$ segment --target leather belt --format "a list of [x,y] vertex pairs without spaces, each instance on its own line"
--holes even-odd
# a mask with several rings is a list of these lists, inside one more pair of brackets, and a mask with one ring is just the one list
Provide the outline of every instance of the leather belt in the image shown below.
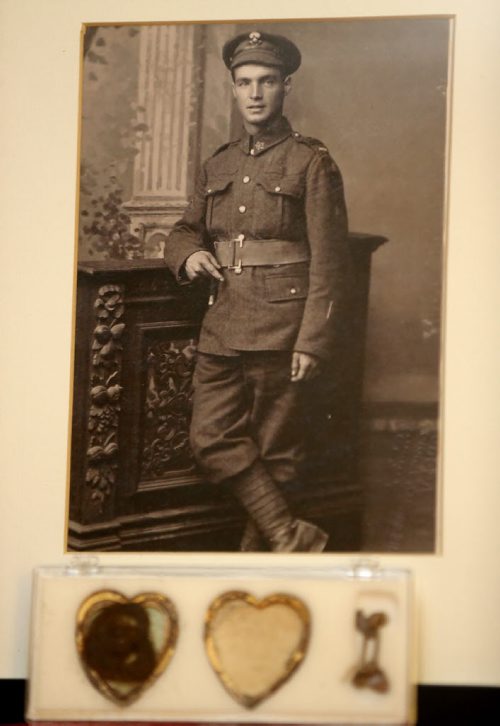
[[310,257],[309,250],[305,243],[298,241],[294,242],[285,240],[277,239],[248,240],[241,235],[236,238],[228,240],[214,240],[214,247],[215,255],[221,267],[240,273],[243,267],[258,266],[268,266],[282,264],[291,264],[309,261]]

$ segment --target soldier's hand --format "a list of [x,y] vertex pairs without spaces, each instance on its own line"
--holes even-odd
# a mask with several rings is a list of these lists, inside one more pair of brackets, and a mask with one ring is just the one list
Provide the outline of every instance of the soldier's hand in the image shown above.
[[309,354],[301,352],[294,351],[292,355],[291,374],[291,381],[294,382],[306,381],[313,377],[318,371],[319,363],[319,359]]
[[221,282],[225,281],[220,271],[220,266],[216,258],[207,250],[201,250],[191,254],[187,259],[184,266],[185,272],[190,281],[202,277],[212,277]]

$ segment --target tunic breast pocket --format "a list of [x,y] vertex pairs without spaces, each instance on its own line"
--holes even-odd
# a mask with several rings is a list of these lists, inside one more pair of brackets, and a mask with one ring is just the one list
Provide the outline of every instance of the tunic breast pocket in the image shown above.
[[225,174],[226,175],[215,176],[208,179],[206,194],[207,205],[206,208],[206,225],[208,230],[221,232],[227,228],[231,209],[229,200],[231,196],[233,179],[233,175]]
[[284,239],[302,239],[305,235],[305,227],[303,203],[304,189],[304,181],[301,175],[296,174],[283,176],[274,172],[263,172],[257,180],[257,193],[255,207],[255,224],[260,235],[266,237],[276,237]]

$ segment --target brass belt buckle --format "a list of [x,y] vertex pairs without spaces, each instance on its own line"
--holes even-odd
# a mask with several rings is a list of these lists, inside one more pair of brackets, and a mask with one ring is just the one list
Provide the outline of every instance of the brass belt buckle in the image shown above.
[[233,256],[233,265],[228,265],[227,269],[235,272],[235,274],[242,274],[242,262],[241,251],[239,254],[238,261],[236,262],[237,249],[241,250],[243,246],[244,236],[242,233],[235,238],[229,241],[232,245]]

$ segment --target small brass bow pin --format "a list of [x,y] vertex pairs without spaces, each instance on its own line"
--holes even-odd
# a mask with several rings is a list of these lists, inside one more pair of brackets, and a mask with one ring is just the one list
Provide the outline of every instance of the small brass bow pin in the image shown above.
[[388,619],[385,613],[381,612],[376,612],[370,615],[365,615],[362,610],[357,610],[355,617],[355,625],[357,630],[362,634],[363,638],[360,663],[356,669],[352,678],[352,684],[357,688],[369,688],[380,693],[386,693],[389,689],[389,682],[386,675],[378,662],[380,647],[380,628],[388,623]]

